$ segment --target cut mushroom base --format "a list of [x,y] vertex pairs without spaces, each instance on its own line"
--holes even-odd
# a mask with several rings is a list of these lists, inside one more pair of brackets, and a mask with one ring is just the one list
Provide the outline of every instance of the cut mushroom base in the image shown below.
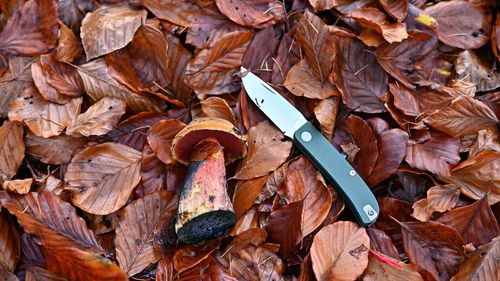
[[[230,155],[230,159],[243,157],[246,153],[246,144],[239,132],[232,124],[225,120],[216,118],[201,118],[193,121],[176,135],[172,144],[172,153],[175,159],[182,163],[189,163],[188,172],[180,196],[175,229],[179,240],[185,243],[194,244],[223,235],[229,229],[234,226],[236,219],[232,203],[227,193],[227,186],[224,157]],[[186,149],[190,156],[186,158]]]

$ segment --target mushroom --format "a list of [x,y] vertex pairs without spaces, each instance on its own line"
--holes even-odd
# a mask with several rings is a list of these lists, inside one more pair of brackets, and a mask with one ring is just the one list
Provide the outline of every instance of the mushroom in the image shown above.
[[189,244],[193,244],[223,235],[228,229],[234,226],[236,219],[233,206],[227,192],[227,186],[225,166],[245,156],[247,152],[246,141],[237,128],[230,122],[219,118],[200,118],[192,121],[173,138],[171,149],[173,158],[178,162],[188,166],[188,172],[180,195],[175,230],[180,241]]

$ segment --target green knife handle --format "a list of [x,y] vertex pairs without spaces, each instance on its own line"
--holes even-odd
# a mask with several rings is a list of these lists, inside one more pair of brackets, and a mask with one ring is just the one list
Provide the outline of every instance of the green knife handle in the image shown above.
[[359,223],[364,226],[368,226],[374,223],[380,212],[379,206],[372,192],[363,180],[345,158],[343,154],[339,153],[309,121],[294,133],[294,142],[299,149],[307,156],[320,171],[327,181],[333,184],[337,190],[343,197],[352,210]]

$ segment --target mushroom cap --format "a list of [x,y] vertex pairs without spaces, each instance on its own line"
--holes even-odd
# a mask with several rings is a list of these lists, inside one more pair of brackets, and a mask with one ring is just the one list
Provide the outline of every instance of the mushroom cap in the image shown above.
[[223,148],[224,153],[225,163],[227,165],[246,156],[247,150],[247,143],[245,138],[235,126],[230,122],[224,119],[212,117],[206,117],[192,120],[186,127],[177,133],[172,142],[171,151],[174,159],[180,163],[187,165],[189,164],[192,151],[196,144],[200,141],[209,137],[213,137],[217,139]]

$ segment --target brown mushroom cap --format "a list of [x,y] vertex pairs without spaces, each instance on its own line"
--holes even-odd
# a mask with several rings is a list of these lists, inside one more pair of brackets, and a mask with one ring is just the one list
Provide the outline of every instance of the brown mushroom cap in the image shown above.
[[247,152],[247,144],[245,138],[235,126],[230,122],[225,119],[210,117],[195,119],[180,131],[173,139],[171,148],[172,154],[175,160],[185,165],[189,164],[192,151],[196,144],[205,138],[212,137],[216,138],[224,149],[224,156],[226,165],[231,163],[245,156]]

